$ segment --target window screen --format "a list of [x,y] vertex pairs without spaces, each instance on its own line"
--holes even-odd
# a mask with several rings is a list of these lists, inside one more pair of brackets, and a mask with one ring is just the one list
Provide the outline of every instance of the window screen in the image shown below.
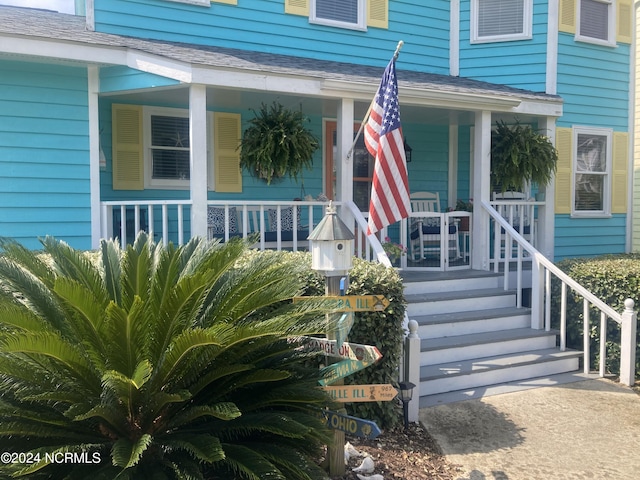
[[478,0],[478,37],[483,37],[520,34],[524,33],[524,0]]
[[152,179],[170,179],[185,180],[190,178],[189,129],[189,118],[151,115]]
[[356,24],[358,23],[358,0],[316,0],[315,5],[315,17],[324,19]]
[[596,0],[581,0],[580,9],[580,35],[601,40],[609,41],[609,10],[610,4],[601,2]]
[[607,137],[602,135],[586,134],[577,134],[577,141],[576,173],[575,180],[575,211],[604,211],[604,190],[607,174]]

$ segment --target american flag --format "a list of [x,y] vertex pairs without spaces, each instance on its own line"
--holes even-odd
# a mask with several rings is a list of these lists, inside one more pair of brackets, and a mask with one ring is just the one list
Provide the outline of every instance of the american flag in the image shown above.
[[371,112],[365,128],[365,144],[368,150],[375,159],[368,223],[368,235],[376,232],[384,227],[408,217],[411,210],[407,170],[398,99],[398,91],[394,57],[389,63],[384,73],[377,93],[372,104]]

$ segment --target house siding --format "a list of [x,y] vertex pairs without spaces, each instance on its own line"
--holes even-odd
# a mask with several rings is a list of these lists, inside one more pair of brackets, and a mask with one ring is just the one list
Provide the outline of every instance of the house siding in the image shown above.
[[368,65],[381,66],[386,64],[394,51],[399,40],[405,40],[399,68],[445,74],[449,71],[449,0],[432,0],[423,3],[412,0],[394,0],[389,2],[389,29],[371,27],[362,31],[311,24],[305,16],[284,14],[284,0],[240,1],[238,5],[211,4],[210,8],[158,0],[104,0],[96,3],[95,24],[97,31],[154,39],[224,47]]
[[528,40],[482,43],[471,44],[471,0],[462,0],[460,4],[460,76],[526,89],[538,92],[544,92],[546,87],[546,74],[547,24],[548,2],[535,0],[533,6],[532,39]]
[[35,249],[42,247],[37,238],[51,235],[66,241],[75,248],[90,248],[91,244],[87,73],[85,68],[36,64],[14,61],[0,61],[0,234],[17,240],[27,247]]
[[180,85],[179,81],[174,80],[157,75],[144,72],[127,67],[116,66],[118,67],[104,67],[100,69],[100,93],[109,93],[130,90],[171,86]]
[[[621,43],[614,48],[575,41],[573,35],[560,32],[559,36],[558,63],[558,94],[564,98],[563,115],[557,122],[557,127],[570,127],[581,126],[607,128],[620,132],[629,132],[630,84],[630,45]],[[556,215],[555,244],[555,259],[580,256],[591,256],[609,253],[625,253],[627,244],[626,231],[626,214],[615,214],[608,218],[573,218],[569,215]]]

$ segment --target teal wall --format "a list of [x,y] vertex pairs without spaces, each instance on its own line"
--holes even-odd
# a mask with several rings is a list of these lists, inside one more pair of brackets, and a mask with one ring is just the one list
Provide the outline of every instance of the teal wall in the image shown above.
[[398,68],[435,73],[449,73],[449,0],[431,0],[427,2],[412,0],[393,0],[389,2],[389,29],[369,27],[366,32],[311,24],[306,17],[284,13],[284,0],[240,0],[237,5],[213,3],[209,8],[160,0],[97,0],[95,8],[96,31],[203,45],[209,45],[335,61],[378,66],[386,66],[400,39],[405,42]]
[[533,16],[532,39],[525,40],[470,44],[470,10],[471,0],[461,0],[460,5],[460,76],[541,92],[545,92],[546,76],[547,11],[549,2],[539,0],[534,0]]
[[572,218],[568,215],[556,215],[555,256],[556,261],[564,258],[585,257],[606,254],[625,253],[625,230],[626,214],[615,214],[608,218]]
[[180,85],[179,81],[122,66],[116,66],[112,67],[104,67],[100,69],[100,93],[106,93],[130,90],[151,88]]
[[14,238],[29,248],[41,248],[38,238],[50,235],[66,241],[75,248],[88,249],[91,245],[87,79],[86,69],[80,68],[8,61],[0,61],[0,235]]

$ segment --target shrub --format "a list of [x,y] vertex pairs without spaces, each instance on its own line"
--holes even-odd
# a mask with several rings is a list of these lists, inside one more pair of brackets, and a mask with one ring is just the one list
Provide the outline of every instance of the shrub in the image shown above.
[[[243,257],[248,247],[238,240],[222,245],[196,239],[179,248],[154,243],[143,234],[123,252],[115,242],[103,242],[98,255],[87,256],[49,237],[42,242],[47,259],[10,241],[0,242],[4,251],[0,263],[0,452],[29,452],[37,461],[30,464],[0,464],[0,476],[27,476],[31,478],[210,479],[313,479],[326,477],[315,461],[331,437],[318,411],[327,404],[327,396],[318,388],[319,370],[306,366],[310,353],[298,348],[298,336],[325,333],[324,311],[314,306],[294,305],[286,300],[302,293],[291,277],[306,274],[306,269],[285,255]],[[95,462],[57,463],[49,460],[68,453],[83,454]]]
[[[635,254],[627,255],[610,255],[593,258],[569,259],[558,262],[558,267],[617,311],[621,313],[624,309],[624,300],[630,298],[634,300],[637,309],[640,296],[640,255]],[[583,349],[583,299],[568,289],[567,302],[567,344],[568,348]],[[610,319],[607,323],[607,369],[610,373],[619,374],[620,358],[620,325]],[[591,366],[599,365],[600,315],[592,308],[590,314],[590,356]],[[560,282],[556,280],[552,286],[552,315],[554,328],[559,328],[560,314]],[[640,370],[640,342],[636,350],[636,371]]]

